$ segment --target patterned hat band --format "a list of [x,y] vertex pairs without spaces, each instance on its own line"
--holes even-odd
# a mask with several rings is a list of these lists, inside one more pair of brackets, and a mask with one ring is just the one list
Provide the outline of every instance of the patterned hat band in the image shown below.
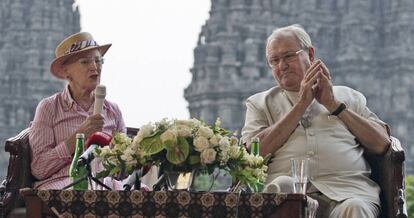
[[88,47],[95,46],[99,46],[96,41],[92,40],[86,40],[82,41],[79,41],[71,45],[70,49],[68,50],[64,53],[65,55],[68,54],[82,50]]

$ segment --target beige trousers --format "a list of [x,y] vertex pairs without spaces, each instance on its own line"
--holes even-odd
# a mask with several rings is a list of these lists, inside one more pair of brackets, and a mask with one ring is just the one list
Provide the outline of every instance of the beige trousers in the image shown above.
[[314,199],[318,201],[319,205],[318,210],[316,216],[318,218],[374,218],[378,217],[380,211],[378,206],[374,203],[355,198],[350,198],[340,202],[330,199],[324,195],[320,192],[313,193],[307,193],[307,195]]

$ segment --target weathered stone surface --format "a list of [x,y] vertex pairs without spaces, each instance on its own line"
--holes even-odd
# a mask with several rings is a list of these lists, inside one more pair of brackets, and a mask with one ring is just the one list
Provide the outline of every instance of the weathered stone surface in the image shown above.
[[4,150],[4,143],[6,139],[15,135],[28,126],[34,115],[36,107],[40,99],[49,96],[63,88],[63,82],[56,79],[50,74],[49,67],[51,61],[54,57],[54,50],[58,43],[68,35],[80,31],[80,18],[78,8],[73,6],[74,1],[68,0],[33,0],[29,1],[13,0],[2,0],[0,3],[0,60],[0,104],[0,179],[5,177],[9,156]]
[[413,54],[414,48],[414,4],[412,0],[380,0],[352,1],[336,0],[332,1],[304,0],[212,0],[210,17],[202,28],[197,46],[194,51],[195,62],[191,72],[193,76],[191,84],[184,90],[184,95],[188,102],[191,116],[204,119],[207,123],[213,123],[218,116],[222,118],[223,127],[239,131],[244,123],[245,108],[243,102],[251,94],[267,89],[275,84],[265,59],[265,44],[266,38],[274,28],[295,23],[301,24],[311,35],[316,51],[316,55],[326,62],[334,78],[334,84],[350,86],[364,93],[368,100],[369,107],[390,125],[392,135],[398,137],[407,148],[407,170],[413,175],[414,149],[408,150],[414,142],[410,136],[414,131],[413,103],[414,99],[414,58]]

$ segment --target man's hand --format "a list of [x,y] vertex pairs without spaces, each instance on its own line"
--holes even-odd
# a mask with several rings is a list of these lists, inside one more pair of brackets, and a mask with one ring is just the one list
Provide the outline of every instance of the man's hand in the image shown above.
[[336,110],[340,104],[340,102],[336,101],[335,97],[334,97],[332,85],[330,72],[329,71],[325,64],[320,60],[318,60],[319,64],[318,71],[318,78],[316,83],[314,87],[314,94],[315,98],[320,104],[324,105],[327,110],[332,113],[332,112]]
[[304,77],[302,81],[301,82],[301,86],[299,92],[299,103],[301,103],[307,108],[311,103],[314,98],[314,93],[313,88],[314,90],[314,86],[317,82],[318,77],[319,78],[321,63],[320,61],[315,61],[309,68],[306,72]]

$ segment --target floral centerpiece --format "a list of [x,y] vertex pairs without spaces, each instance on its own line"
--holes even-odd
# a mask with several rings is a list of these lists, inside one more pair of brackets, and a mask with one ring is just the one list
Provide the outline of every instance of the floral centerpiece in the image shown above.
[[100,174],[100,176],[114,175],[124,171],[129,173],[138,168],[147,165],[161,165],[163,170],[180,171],[190,171],[201,167],[207,168],[209,172],[213,172],[216,167],[228,171],[234,181],[238,181],[251,187],[256,190],[266,179],[267,164],[268,157],[265,158],[248,153],[244,147],[240,146],[238,138],[221,127],[219,118],[214,125],[208,126],[203,122],[196,119],[182,120],[172,120],[164,119],[159,122],[144,125],[133,139],[129,138],[126,134],[120,133],[115,134],[112,141],[112,147],[107,146],[96,150],[96,156],[103,162],[104,170]]

